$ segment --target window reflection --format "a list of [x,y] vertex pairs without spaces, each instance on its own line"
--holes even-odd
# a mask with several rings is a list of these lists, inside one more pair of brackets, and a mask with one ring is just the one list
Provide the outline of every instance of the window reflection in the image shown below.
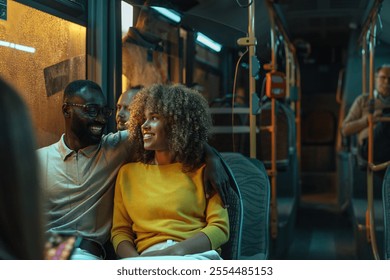
[[72,80],[86,78],[86,27],[73,23],[13,1],[7,1],[7,20],[0,20],[0,76],[15,87],[22,95],[30,109],[34,124],[39,147],[56,142],[64,130],[63,117],[61,112],[62,96],[62,91],[68,82]]

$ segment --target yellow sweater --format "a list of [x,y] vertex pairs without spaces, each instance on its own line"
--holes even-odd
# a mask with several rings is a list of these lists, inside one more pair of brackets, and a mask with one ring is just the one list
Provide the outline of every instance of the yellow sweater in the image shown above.
[[115,251],[120,242],[127,240],[134,244],[139,254],[152,245],[169,240],[182,241],[191,237],[200,231],[207,235],[211,243],[212,249],[217,249],[229,239],[229,224],[227,210],[223,208],[219,195],[215,195],[209,199],[205,198],[202,176],[204,166],[193,173],[182,173],[182,164],[178,163],[166,165],[147,165],[140,163],[129,163],[120,168],[117,179],[115,189],[113,224],[111,236]]

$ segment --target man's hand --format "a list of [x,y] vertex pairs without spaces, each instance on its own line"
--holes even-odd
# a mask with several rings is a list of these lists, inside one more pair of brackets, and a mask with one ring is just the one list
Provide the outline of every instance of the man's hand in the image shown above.
[[210,146],[206,145],[206,165],[204,171],[203,181],[205,189],[206,194],[209,198],[216,193],[214,192],[218,192],[220,196],[225,208],[229,206],[227,203],[227,196],[228,190],[231,186],[230,187],[229,177],[226,172],[220,159],[216,153],[212,150]]
[[380,111],[379,113],[375,112],[373,115],[373,123],[375,124],[380,121],[382,117],[382,113]]

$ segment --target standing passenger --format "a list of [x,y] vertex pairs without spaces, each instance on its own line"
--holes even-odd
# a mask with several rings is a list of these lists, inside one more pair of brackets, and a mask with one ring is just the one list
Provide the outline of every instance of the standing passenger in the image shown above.
[[[390,109],[390,65],[383,65],[376,70],[376,89],[374,93],[375,97],[375,104],[374,121],[375,125],[374,130],[374,163],[380,163],[390,160],[390,123],[386,122],[377,122],[377,117],[386,116],[390,115],[385,111]],[[368,156],[368,126],[369,104],[369,96],[365,94],[357,97],[350,109],[348,114],[342,124],[342,134],[346,136],[354,134],[358,134],[358,142],[360,153],[366,160]]]

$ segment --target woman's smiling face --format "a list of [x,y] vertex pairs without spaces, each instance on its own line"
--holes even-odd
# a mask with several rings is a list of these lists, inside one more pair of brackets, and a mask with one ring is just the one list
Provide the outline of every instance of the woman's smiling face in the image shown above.
[[159,115],[159,114],[148,109],[146,109],[145,114],[145,121],[141,127],[143,136],[144,146],[144,150],[164,151],[168,151],[168,140],[166,136],[166,127],[165,122],[163,116]]

